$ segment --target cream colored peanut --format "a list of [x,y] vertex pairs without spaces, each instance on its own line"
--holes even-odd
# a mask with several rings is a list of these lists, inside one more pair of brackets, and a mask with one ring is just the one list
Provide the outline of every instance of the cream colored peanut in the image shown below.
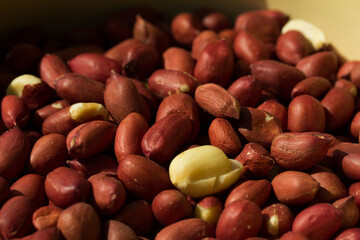
[[203,146],[197,147],[184,151],[175,157],[170,164],[169,168],[170,180],[180,191],[192,197],[201,197],[213,194],[221,191],[229,187],[241,177],[243,170],[243,165],[239,162],[228,158],[223,151],[216,147],[209,145],[205,145]]

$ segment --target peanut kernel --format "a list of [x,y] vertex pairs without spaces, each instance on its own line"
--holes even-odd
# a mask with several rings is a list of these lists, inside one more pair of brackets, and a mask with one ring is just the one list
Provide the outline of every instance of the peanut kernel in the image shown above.
[[170,164],[169,168],[170,180],[177,188],[185,194],[191,197],[201,197],[217,193],[229,187],[237,181],[241,176],[244,168],[242,164],[235,160],[228,159],[224,152],[218,148],[210,145],[206,145],[197,147],[184,151],[175,157]]
[[92,103],[78,103],[71,105],[69,112],[70,112],[70,117],[74,120],[78,122],[86,122],[87,119],[94,119],[95,116],[101,116],[104,118],[101,120],[108,120],[109,116],[108,112],[102,104],[96,103],[90,102]]
[[19,97],[23,96],[22,95],[23,90],[26,85],[30,85],[33,86],[42,82],[41,79],[35,76],[28,74],[24,74],[15,78],[14,78],[8,86],[6,91],[6,95],[15,95]]

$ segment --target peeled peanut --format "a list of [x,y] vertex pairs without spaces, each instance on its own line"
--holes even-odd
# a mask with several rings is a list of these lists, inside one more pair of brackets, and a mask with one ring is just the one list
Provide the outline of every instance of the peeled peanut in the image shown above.
[[307,56],[312,52],[313,48],[311,42],[299,31],[291,30],[279,36],[276,43],[276,54],[279,59],[283,62],[289,64],[295,65],[303,58]]
[[[161,163],[165,163],[171,160],[171,159],[188,140],[190,136],[192,129],[192,122],[190,118],[185,115],[181,113],[173,113],[161,119],[153,124],[146,132],[143,137],[141,141],[141,145],[142,153],[147,157],[156,162]],[[182,128],[182,131],[177,131]]]
[[127,155],[119,164],[117,171],[118,178],[122,181],[128,191],[141,198],[147,200],[151,200],[160,192],[167,189],[171,188],[171,184],[168,172],[161,166],[155,162],[145,157],[138,155]]
[[246,200],[240,200],[232,203],[223,210],[216,226],[216,239],[222,240],[229,239],[245,239],[249,237],[254,237],[259,233],[262,223],[262,216],[261,211],[258,205],[252,201]]
[[249,200],[255,203],[260,206],[264,205],[265,202],[269,199],[271,192],[271,185],[269,181],[265,179],[262,179],[258,180],[246,180],[241,182],[231,190],[226,199],[225,203],[225,207],[229,206],[232,203],[239,200]]
[[337,87],[333,87],[325,96],[321,101],[321,103],[325,109],[326,117],[326,129],[331,130],[338,129],[345,125],[349,121],[350,121],[354,111],[354,99],[352,95],[346,90],[342,88]]
[[36,208],[32,201],[28,198],[24,196],[16,196],[11,198],[4,204],[0,210],[0,236],[7,239],[26,236],[26,235],[31,233],[32,229],[31,217]]
[[99,218],[94,208],[90,205],[84,202],[80,202],[72,205],[62,211],[59,216],[57,223],[57,227],[60,233],[65,239],[74,240],[95,240],[99,239],[100,235],[100,223]]
[[291,91],[294,86],[299,82],[305,78],[304,73],[295,67],[273,60],[261,60],[256,62],[255,62],[250,65],[251,73],[261,84],[262,88],[278,97],[282,100],[290,100],[291,96]]
[[38,139],[35,143],[33,147],[30,155],[29,168],[33,171],[41,175],[46,175],[53,170],[58,167],[65,165],[66,159],[67,161],[68,155],[66,145],[66,138],[64,135],[58,134],[53,133],[53,134],[44,135]]
[[124,223],[130,227],[137,235],[141,236],[149,233],[154,225],[155,219],[152,210],[151,204],[144,200],[134,200],[127,203],[115,214],[113,219]]
[[262,178],[266,178],[275,164],[274,160],[270,154],[264,147],[259,144],[252,142],[245,144],[243,149],[240,153],[235,159],[241,162],[246,169],[245,176],[249,176],[250,178],[254,178],[258,179]]
[[196,205],[194,211],[194,217],[200,218],[201,219],[211,224],[216,224],[222,212],[224,207],[223,204],[220,199],[214,196],[209,196],[201,199]]
[[300,95],[305,94],[312,96],[318,99],[326,94],[327,91],[330,90],[331,86],[332,86],[329,80],[326,79],[326,78],[314,76],[314,77],[305,78],[305,79],[297,83],[293,88],[291,92],[291,97],[294,98]]
[[103,83],[94,80],[79,74],[75,73],[67,73],[55,80],[55,89],[57,94],[62,98],[68,100],[71,104],[81,102],[94,102],[102,104],[104,103],[104,99],[103,94],[104,96],[105,87]]
[[160,98],[164,98],[172,94],[179,93],[185,93],[189,94],[193,96],[196,89],[199,85],[199,81],[188,73],[175,70],[171,70],[159,69],[152,73],[148,80],[149,89],[157,96]]
[[134,231],[127,225],[122,222],[114,220],[109,220],[102,224],[101,229],[101,239],[106,240],[113,240],[122,239],[133,240],[137,240],[139,239]]
[[47,198],[45,192],[44,184],[45,178],[42,176],[35,174],[27,174],[21,177],[10,186],[11,195],[14,196],[20,195],[24,196],[28,198],[38,207],[45,205]]
[[341,212],[329,203],[319,203],[306,208],[296,215],[292,227],[292,232],[304,234],[309,240],[321,240],[330,239],[339,229],[341,225]]
[[193,216],[193,208],[190,203],[186,197],[186,195],[177,190],[173,189],[168,189],[161,192],[157,194],[153,200],[151,205],[152,207],[152,211],[155,217],[163,226],[167,226],[183,219],[189,218]]
[[55,80],[60,77],[66,73],[70,72],[69,68],[68,67],[62,59],[58,56],[54,54],[50,54],[48,53],[43,56],[40,63],[40,76],[43,81],[47,83],[50,87],[54,89],[55,87]]
[[287,205],[280,203],[275,203],[263,208],[261,212],[263,217],[263,224],[260,232],[266,236],[279,236],[291,230],[291,227],[293,222],[294,216],[291,210]]
[[219,148],[208,145],[196,147],[185,151],[176,156],[171,162],[169,168],[169,173],[171,181],[180,191],[191,197],[202,197],[219,192],[228,188],[238,180],[241,176],[243,171],[243,167],[241,163],[237,161],[228,159],[228,158]]
[[54,170],[47,175],[45,181],[45,188],[46,194],[50,201],[58,207],[65,208],[70,206],[75,203],[79,202],[86,201],[88,197],[90,189],[90,185],[84,176],[77,172],[69,168],[65,167],[59,167]]
[[211,237],[214,235],[213,230],[209,224],[202,220],[198,218],[190,218],[188,219],[182,220],[167,226],[161,230],[156,234],[155,240],[164,240],[169,239],[178,240],[185,239],[192,240],[201,239],[205,237]]
[[237,99],[240,105],[240,106],[244,106],[253,107],[257,106],[260,101],[261,97],[261,89],[262,91],[260,84],[253,76],[247,75],[248,76],[244,76],[237,79],[229,86],[227,90]]
[[250,142],[254,142],[259,144],[267,148],[271,145],[271,143],[276,136],[282,133],[282,129],[279,121],[271,114],[263,110],[249,107],[241,107],[239,120],[234,123],[234,127],[239,131],[240,135]]
[[30,112],[24,101],[20,98],[14,95],[8,95],[4,97],[3,96],[1,103],[1,115],[4,125],[9,129],[14,128],[12,127],[16,126],[20,128],[24,128],[28,123],[30,118]]
[[24,103],[30,110],[37,109],[43,106],[49,102],[53,97],[54,93],[52,89],[45,83],[39,78],[33,75],[27,74],[23,74],[13,79],[10,83],[7,88],[6,95],[15,95],[23,99]]
[[104,83],[106,82],[106,80],[110,75],[111,70],[118,72],[122,71],[121,70],[121,66],[115,60],[111,59],[99,54],[93,53],[84,53],[78,55],[72,59],[67,62],[72,72],[76,73],[97,81]]
[[288,124],[287,128],[293,132],[309,132],[313,131],[318,132],[325,132],[325,111],[320,101],[313,97],[309,95],[304,94],[296,97],[291,101],[288,107]]
[[62,210],[62,209],[59,208],[55,206],[45,206],[41,207],[36,210],[35,211],[32,216],[32,222],[34,226],[37,230],[40,230],[53,227],[56,227],[58,218]]
[[271,144],[271,154],[274,158],[277,163],[282,167],[286,169],[299,170],[305,170],[309,169],[314,166],[322,160],[325,156],[331,144],[331,140],[324,135],[320,133],[316,132],[306,132],[302,133],[294,132],[295,133],[290,132],[288,133],[283,133],[276,136],[273,140]]
[[109,113],[105,107],[98,103],[76,103],[64,108],[52,114],[45,119],[42,125],[42,133],[45,135],[51,133],[57,133],[61,134],[66,135],[73,129],[83,123],[94,120],[109,120]]
[[211,30],[203,30],[205,31],[201,31],[194,39],[192,43],[191,54],[192,58],[196,60],[198,60],[202,52],[207,45],[211,43],[217,42],[220,38],[218,34],[215,31]]
[[[117,127],[116,125],[110,122],[100,120],[90,121],[91,122],[84,123],[73,129],[67,136],[66,140],[66,144],[68,151],[69,155],[74,158],[85,158],[93,156],[106,150],[111,146],[112,146],[114,141]],[[99,138],[101,140],[99,143]]]
[[195,64],[194,60],[192,58],[191,53],[187,50],[182,48],[176,47],[168,47],[164,52],[162,56],[163,57],[163,61],[164,69],[169,70],[176,70],[188,73],[188,74],[193,75],[194,68]]
[[[105,89],[104,96],[105,107],[110,113],[113,119],[118,123],[123,119],[131,112],[140,112],[141,106],[141,96],[133,83],[130,78],[125,77],[115,72],[111,72],[110,78],[108,78]],[[120,105],[117,103],[122,103]]]
[[22,131],[18,127],[14,127],[1,135],[0,138],[0,175],[8,181],[16,179],[20,174],[23,170],[30,154],[31,149],[31,145],[29,137]]
[[80,172],[83,174],[88,177],[106,170],[109,171],[116,171],[118,165],[116,160],[113,156],[105,154],[100,154],[84,159],[75,159],[66,161],[67,165],[72,169]]
[[298,171],[286,171],[276,175],[273,179],[271,183],[275,195],[279,201],[287,205],[293,205],[304,204],[309,202],[314,199],[320,187],[320,183],[315,180],[312,176],[306,173]]
[[259,60],[265,59],[269,59],[270,57],[270,53],[264,42],[263,42],[258,38],[254,35],[249,32],[245,31],[239,31],[236,36],[234,40],[233,46],[235,55],[237,58],[241,59],[250,64]]
[[184,12],[177,14],[171,21],[171,32],[173,37],[176,41],[182,45],[184,45],[189,46],[197,35],[199,34],[202,29],[202,25],[200,19],[197,18],[194,14],[186,12]]
[[355,200],[353,196],[348,196],[343,198],[339,199],[332,203],[335,207],[341,211],[342,225],[341,225],[343,229],[355,227],[358,222],[359,218],[359,209],[356,204]]
[[323,51],[321,52],[315,53],[301,59],[296,65],[296,67],[304,73],[306,77],[311,77],[315,76],[327,78],[329,81],[333,82],[333,81],[335,77],[338,64],[338,60],[336,55],[334,52],[328,51]]
[[202,84],[209,83],[214,83],[218,84],[223,87],[227,87],[231,77],[233,69],[234,61],[233,52],[231,48],[227,44],[223,39],[218,41],[207,45],[201,53],[195,65],[194,73],[194,77]]
[[208,84],[203,84],[198,87],[195,92],[195,100],[198,105],[205,111],[209,113],[215,117],[227,117],[232,118],[239,119],[240,111],[240,105],[237,99],[230,93],[225,89],[219,85],[214,83],[206,83]]

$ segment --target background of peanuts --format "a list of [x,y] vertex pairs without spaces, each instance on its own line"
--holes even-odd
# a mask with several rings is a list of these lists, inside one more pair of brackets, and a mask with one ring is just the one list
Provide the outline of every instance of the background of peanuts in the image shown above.
[[360,31],[358,31],[360,24],[360,1],[356,0],[275,0],[243,0],[239,1],[229,0],[173,0],[166,3],[162,0],[154,0],[150,1],[140,0],[104,0],[100,1],[92,0],[18,0],[10,1],[2,0],[0,3],[0,40],[10,34],[15,29],[30,24],[37,24],[46,28],[50,33],[57,34],[70,27],[74,27],[74,23],[81,25],[87,23],[97,23],[117,10],[135,6],[150,6],[164,13],[169,17],[180,11],[192,10],[206,6],[214,8],[227,14],[230,18],[234,18],[240,12],[253,9],[264,9],[268,8],[282,10],[290,15],[292,19],[301,18],[310,22],[323,29],[327,37],[341,53],[350,60],[355,59],[360,59]]

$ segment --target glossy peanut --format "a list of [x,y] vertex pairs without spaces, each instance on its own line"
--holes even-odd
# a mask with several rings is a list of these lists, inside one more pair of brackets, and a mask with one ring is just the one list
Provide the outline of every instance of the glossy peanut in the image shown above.
[[311,240],[319,239],[328,239],[335,234],[341,225],[341,215],[340,211],[330,204],[326,203],[319,203],[306,208],[299,213],[295,218],[292,227],[292,231],[296,233],[300,233],[307,237],[307,238]]
[[135,200],[127,203],[120,209],[118,213],[115,214],[114,219],[115,220],[122,222],[129,226],[137,235],[144,235],[150,232],[155,223],[155,219],[152,210],[151,204],[144,200]]
[[[131,79],[123,76],[113,71],[107,81],[104,94],[104,102],[107,109],[110,113],[113,119],[118,123],[120,123],[122,119],[126,117],[126,115],[132,112],[140,112],[141,106],[141,96],[137,90]],[[124,104],[118,105],[119,102]]]
[[264,147],[259,144],[252,142],[247,143],[239,154],[235,159],[241,162],[246,169],[245,175],[251,178],[259,179],[262,178],[266,178],[275,164],[275,162],[273,158],[270,154]]
[[70,72],[70,71],[68,67],[64,61],[58,56],[57,55],[48,53],[43,56],[40,63],[40,76],[43,81],[47,83],[50,87],[54,89],[55,87],[55,80],[60,77],[66,73]]
[[304,73],[298,69],[290,65],[286,64],[273,60],[262,60],[255,62],[250,65],[251,73],[261,84],[262,88],[273,94],[283,100],[289,100],[290,98],[292,88],[299,82],[305,78]]
[[195,64],[194,60],[192,58],[191,53],[187,50],[182,48],[176,47],[169,47],[162,53],[164,69],[171,70],[176,70],[188,73],[188,74],[193,75],[193,72]]
[[94,80],[79,74],[75,73],[67,73],[62,76],[55,81],[55,89],[57,94],[64,99],[68,100],[71,104],[81,102],[94,102],[102,104],[104,103],[104,99],[103,94],[104,96],[105,87],[103,83]]
[[194,211],[194,216],[203,220],[211,224],[216,224],[224,208],[222,201],[217,197],[213,196],[209,196],[202,198],[196,205]]
[[227,117],[237,119],[239,119],[240,111],[240,105],[237,99],[230,93],[225,89],[219,85],[214,83],[208,83],[200,86],[196,89],[195,94],[195,100],[200,107],[201,108],[215,117]]
[[320,183],[315,180],[312,176],[306,173],[297,171],[284,171],[274,177],[271,183],[275,195],[279,201],[287,205],[293,205],[304,204],[309,202],[314,199],[320,187]]
[[339,199],[332,203],[335,207],[341,211],[342,224],[341,225],[342,229],[355,227],[359,219],[359,209],[356,204],[355,200],[353,196],[349,196]]
[[[164,163],[168,162],[185,143],[187,142],[192,130],[192,121],[186,116],[180,113],[175,113],[167,116],[161,119],[152,125],[147,131],[144,135],[141,141],[141,145],[142,153],[147,157],[159,163]],[[181,132],[177,131],[182,128]]]
[[253,108],[249,107],[242,107],[240,111],[240,116],[239,121],[235,122],[234,127],[239,131],[240,135],[244,137],[248,141],[257,143],[265,147],[269,147],[274,138],[278,135],[282,133],[282,129],[279,121],[271,114],[263,110]]
[[202,84],[209,83],[215,83],[220,85],[223,87],[227,87],[231,77],[233,69],[234,61],[233,53],[231,49],[224,40],[221,40],[207,45],[201,53],[198,60],[195,65],[194,73],[194,77]]
[[4,204],[0,210],[0,235],[5,239],[7,239],[19,237],[23,237],[31,233],[32,229],[31,217],[36,208],[32,201],[28,198],[24,196],[17,196],[10,199]]
[[261,99],[261,86],[259,82],[252,76],[248,75],[249,76],[244,76],[237,79],[229,86],[227,90],[236,98],[241,106],[256,107],[260,101]]
[[168,189],[170,190],[165,190],[156,195],[152,202],[151,207],[152,205],[152,211],[155,217],[163,226],[167,226],[183,219],[190,218],[193,216],[193,208],[190,203],[186,197],[186,195],[177,190],[173,189]]
[[200,239],[204,237],[210,237],[214,235],[213,230],[208,223],[207,223],[200,219],[196,218],[190,218],[188,219],[182,220],[172,224],[164,228],[156,234],[155,240],[159,240],[172,239],[176,240],[185,239],[194,240],[198,238]]
[[72,72],[76,73],[97,81],[104,83],[106,82],[106,80],[110,75],[111,70],[118,72],[121,72],[121,67],[118,62],[112,59],[106,57],[102,55],[94,53],[84,53],[78,55],[72,59],[67,62]]
[[268,49],[264,43],[258,38],[254,35],[249,32],[245,31],[239,31],[236,36],[234,40],[233,46],[235,55],[237,58],[242,59],[246,62],[250,64],[259,60],[268,59],[270,58],[270,53]]
[[293,132],[309,132],[313,131],[318,132],[324,132],[326,126],[325,111],[320,101],[313,97],[305,94],[306,95],[301,95],[294,98],[290,103],[288,107],[288,124],[287,129]]
[[192,42],[191,55],[193,59],[198,60],[202,52],[207,45],[211,43],[217,42],[220,38],[218,34],[215,31],[211,30],[205,30],[203,31],[202,31],[196,36]]
[[69,239],[79,239],[77,240],[86,239],[90,240],[93,239],[98,239],[100,235],[100,223],[99,218],[94,208],[88,204],[83,202],[79,202],[72,205],[62,211],[59,216],[57,223],[57,227],[60,233],[64,238]]
[[45,205],[47,198],[45,194],[45,190],[44,185],[45,178],[42,176],[35,174],[27,174],[21,177],[10,186],[11,195],[14,196],[22,195],[28,198],[38,207]]
[[4,123],[7,128],[10,129],[16,126],[20,128],[24,128],[27,124],[29,122],[30,116],[30,112],[28,108],[22,99],[14,95],[7,95],[2,99],[1,104],[1,116]]
[[187,73],[175,70],[171,70],[159,69],[152,73],[148,80],[149,88],[154,94],[160,98],[164,98],[172,94],[179,93],[186,93],[193,96],[196,89],[199,85],[199,81],[195,78]]
[[168,172],[161,166],[155,162],[145,157],[138,155],[127,155],[119,164],[117,171],[118,178],[122,181],[126,189],[132,193],[146,200],[152,200],[157,194],[163,190],[171,188],[171,184]]
[[219,148],[226,154],[229,156],[233,156],[239,153],[242,147],[240,138],[239,137],[236,131],[233,127],[229,121],[224,118],[215,118],[211,123],[209,127],[208,132],[209,138],[211,145],[215,146]]
[[0,177],[0,206],[1,206],[7,201],[10,196],[10,187],[8,182],[2,177]]
[[303,58],[309,55],[313,51],[311,43],[305,37],[301,32],[292,30],[294,31],[289,31],[279,36],[276,43],[276,54],[279,59],[283,62],[289,64],[295,65]]
[[42,124],[47,117],[56,112],[70,105],[68,101],[66,100],[58,100],[43,107],[38,109],[32,114],[30,122],[31,122],[31,125],[37,129],[41,129],[42,125]]
[[288,108],[281,103],[277,100],[273,99],[270,99],[266,100],[256,107],[259,109],[264,110],[268,112],[274,116],[276,118],[277,118],[280,123],[283,130],[285,130],[287,129],[288,121]]
[[281,203],[274,203],[262,209],[261,214],[262,212],[263,220],[263,224],[261,229],[261,233],[266,236],[279,236],[291,230],[292,223],[294,219],[294,214],[293,214],[291,209],[286,205]]
[[90,185],[84,176],[77,172],[69,168],[65,167],[59,167],[54,170],[47,175],[45,181],[45,188],[46,194],[49,200],[56,206],[61,208],[65,208],[70,206],[75,203],[85,201],[87,200],[90,190]]
[[[75,128],[67,135],[66,142],[67,149],[70,156],[74,158],[86,158],[95,155],[104,151],[112,146],[114,141],[115,136],[117,127],[115,124],[105,121],[98,120],[96,121],[91,121],[87,123],[82,124]],[[101,142],[97,141],[101,138]]]
[[339,129],[350,120],[352,115],[354,111],[354,100],[352,95],[346,90],[338,87],[331,88],[329,91],[321,101],[321,103],[325,109],[326,119],[326,129],[330,130],[331,129]]
[[246,200],[240,200],[234,202],[225,208],[220,216],[219,220],[216,227],[216,238],[220,240],[231,239],[245,239],[248,237],[252,237],[256,236],[259,232],[262,224],[262,216],[261,211],[258,205],[252,201]]
[[305,78],[305,79],[297,83],[293,88],[291,92],[291,97],[294,98],[300,95],[305,94],[309,95],[315,98],[319,99],[325,95],[330,89],[332,85],[328,79],[321,77],[314,76],[314,77]]
[[22,131],[18,127],[14,127],[1,135],[0,138],[0,175],[8,181],[16,179],[21,173],[25,167],[31,150],[30,140],[28,136]]
[[33,171],[44,176],[56,168],[65,165],[66,159],[67,161],[68,155],[66,145],[66,137],[63,135],[53,133],[55,134],[50,134],[40,137],[35,143],[33,147],[30,155],[29,168]]
[[182,45],[189,46],[202,29],[202,25],[200,19],[197,18],[194,14],[186,12],[182,12],[173,17],[171,23],[171,32],[175,40]]
[[122,222],[114,220],[109,220],[107,221],[101,225],[101,239],[108,240],[124,239],[133,240],[137,240],[139,239],[136,234],[129,226]]

